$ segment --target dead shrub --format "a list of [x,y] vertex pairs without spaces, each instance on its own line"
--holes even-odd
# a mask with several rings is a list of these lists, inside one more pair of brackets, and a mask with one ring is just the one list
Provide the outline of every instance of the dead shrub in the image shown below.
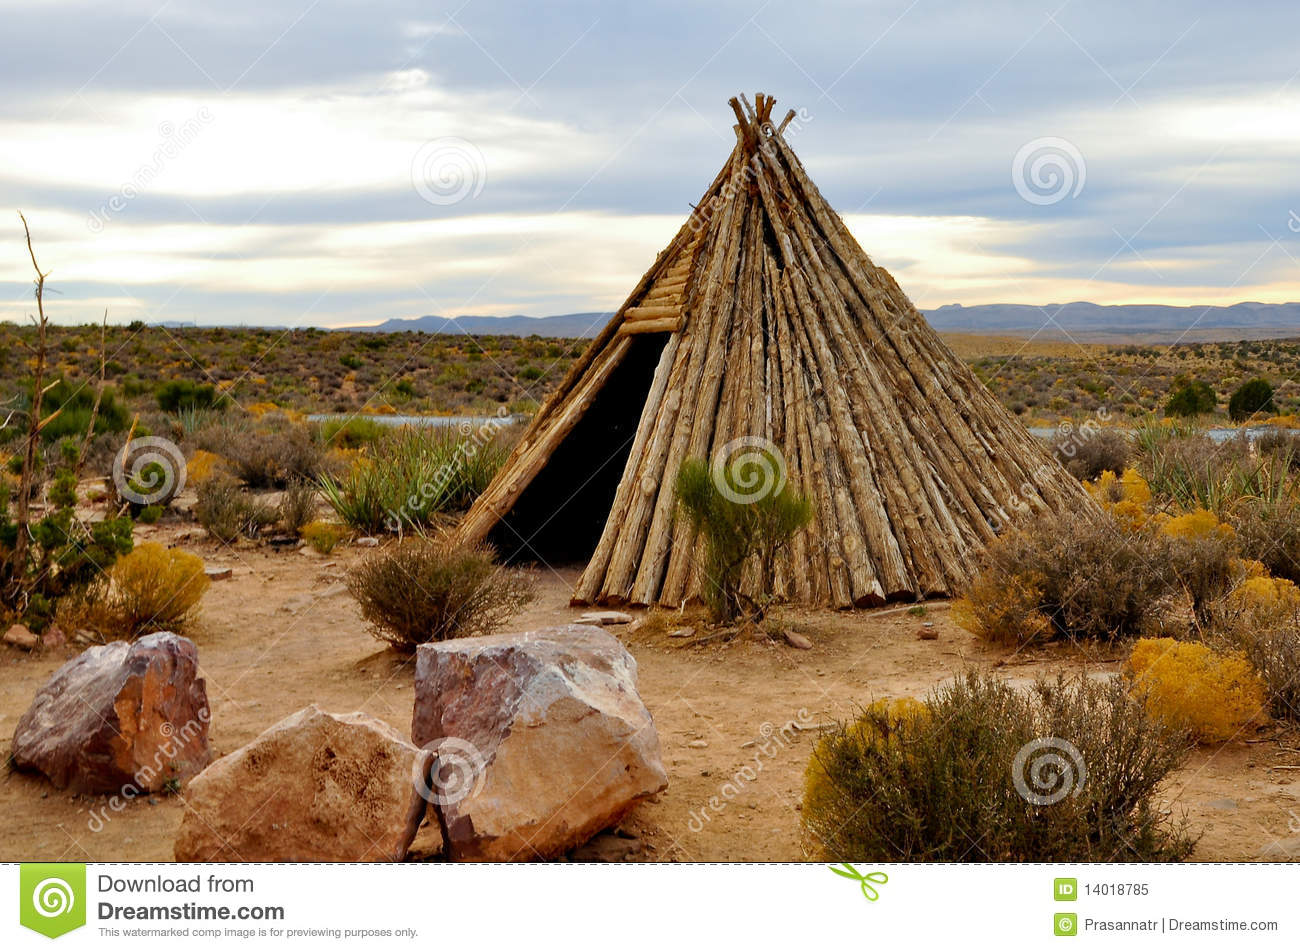
[[225,478],[212,478],[197,487],[197,500],[194,511],[196,519],[213,538],[228,544],[246,536],[255,538],[266,527],[274,524],[278,516],[276,509],[258,500],[236,483]]
[[277,509],[280,523],[287,531],[296,535],[301,534],[303,528],[314,520],[319,502],[318,486],[314,483],[302,482],[291,482],[283,492]]
[[352,570],[346,584],[376,638],[407,654],[423,643],[491,633],[534,598],[533,583],[524,573],[497,566],[492,550],[485,546],[453,547],[442,541],[416,536],[375,554]]
[[980,569],[963,594],[957,617],[967,628],[994,642],[1019,645],[1040,640],[1063,637],[1110,641],[1143,633],[1158,616],[1167,599],[1177,592],[1178,580],[1171,563],[1171,539],[1147,527],[1123,529],[1111,513],[1067,512],[1045,515],[997,540],[986,552]]
[[1123,432],[1112,429],[1097,429],[1089,431],[1057,429],[1051,441],[1054,456],[1071,474],[1081,481],[1095,480],[1104,472],[1123,473],[1133,454],[1133,448],[1129,439]]

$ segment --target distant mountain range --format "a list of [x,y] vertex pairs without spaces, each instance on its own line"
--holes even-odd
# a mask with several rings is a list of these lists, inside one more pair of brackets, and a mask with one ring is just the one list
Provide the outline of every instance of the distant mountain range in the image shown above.
[[[981,334],[1036,334],[1048,337],[1069,336],[1083,340],[1126,338],[1199,340],[1224,338],[1224,331],[1240,331],[1239,337],[1300,336],[1300,303],[1270,304],[1247,302],[1228,306],[1098,305],[1086,301],[1066,304],[1033,305],[1001,304],[969,306],[947,305],[923,313],[936,330]],[[407,319],[391,319],[377,325],[340,328],[346,330],[381,332],[418,331],[428,333],[562,337],[594,337],[609,319],[610,313],[586,312],[543,317],[516,315],[507,317],[467,316],[452,318],[430,315]]]

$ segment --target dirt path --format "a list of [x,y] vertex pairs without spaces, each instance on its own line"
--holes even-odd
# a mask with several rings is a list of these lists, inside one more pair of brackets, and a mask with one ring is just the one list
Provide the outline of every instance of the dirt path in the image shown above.
[[[1062,671],[1115,667],[1113,659],[1090,659],[1060,650],[1019,657],[984,645],[949,621],[945,605],[934,605],[926,616],[940,633],[936,641],[917,640],[918,618],[896,609],[878,613],[797,612],[788,619],[815,642],[811,651],[751,641],[691,649],[663,635],[622,634],[639,663],[641,692],[659,728],[669,788],[623,823],[645,843],[645,860],[804,860],[798,812],[803,773],[818,725],[846,715],[875,697],[918,696],[972,664],[1021,682]],[[313,701],[332,711],[363,710],[407,731],[413,702],[412,671],[369,636],[341,582],[347,568],[364,550],[342,548],[329,557],[257,548],[234,550],[182,539],[174,528],[143,527],[139,537],[181,542],[215,566],[231,566],[233,578],[213,584],[204,600],[201,622],[194,634],[213,712],[211,739],[216,756],[235,749],[281,718]],[[1300,857],[1300,770],[1272,769],[1300,764],[1299,735],[1267,732],[1212,752],[1197,752],[1169,787],[1170,807],[1187,815],[1202,834],[1195,860],[1249,860],[1270,849],[1272,858]],[[169,861],[182,800],[167,796],[141,797],[114,814],[105,798],[62,794],[40,778],[7,770],[0,778],[0,860],[47,859],[135,861]],[[0,649],[0,734],[7,739],[38,688],[75,650],[34,655]],[[527,628],[572,621],[579,613],[566,604],[575,573],[539,572],[539,598],[512,627]]]

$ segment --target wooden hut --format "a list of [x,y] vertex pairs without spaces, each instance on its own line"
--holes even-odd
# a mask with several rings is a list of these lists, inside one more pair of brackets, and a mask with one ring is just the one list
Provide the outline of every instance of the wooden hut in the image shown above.
[[1094,505],[1083,489],[1001,405],[930,327],[889,274],[871,261],[808,176],[783,135],[796,114],[771,122],[772,97],[730,100],[737,119],[735,148],[693,213],[545,403],[495,479],[454,532],[460,542],[490,540],[504,558],[557,564],[586,561],[573,601],[609,605],[680,604],[698,590],[699,546],[676,509],[674,478],[686,458],[716,459],[720,453],[770,447],[785,479],[813,502],[813,521],[786,550],[776,571],[779,594],[794,601],[848,607],[951,593],[967,579],[978,551],[1008,522],[1027,512]]

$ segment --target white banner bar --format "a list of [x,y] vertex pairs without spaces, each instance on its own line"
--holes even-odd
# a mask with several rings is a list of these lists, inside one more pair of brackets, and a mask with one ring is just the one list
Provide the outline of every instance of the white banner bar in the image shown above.
[[646,950],[717,948],[771,949],[870,948],[881,940],[935,945],[986,936],[1012,945],[1064,941],[1063,950],[1096,943],[1117,949],[1160,947],[1294,949],[1300,935],[1300,867],[1282,865],[1008,865],[1004,866],[772,864],[768,865],[576,864],[492,866],[467,864],[331,865],[153,865],[87,864],[81,882],[77,864],[6,865],[4,893],[19,900],[4,931],[4,948],[47,948],[53,932],[60,949],[246,947],[338,948],[342,942],[364,942],[366,948],[534,948]]

